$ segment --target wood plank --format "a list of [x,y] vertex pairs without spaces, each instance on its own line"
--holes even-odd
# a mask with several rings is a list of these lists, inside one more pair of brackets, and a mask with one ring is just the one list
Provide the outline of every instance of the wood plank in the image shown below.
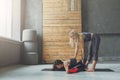
[[[63,47],[59,46],[44,46],[43,51],[44,52],[49,53],[53,52],[51,53],[59,53],[57,52],[62,53],[64,52],[65,53],[74,53],[75,49],[70,47],[70,46]],[[79,53],[81,53],[81,49],[79,49]]]
[[[49,51],[45,51],[43,52],[51,55],[52,56],[60,56],[61,53],[61,56],[67,56],[64,54],[68,54],[66,55],[74,53],[74,51],[66,51],[68,52],[62,51],[53,51],[47,52]],[[45,55],[46,54],[44,54],[44,55]]]
[[81,17],[80,13],[75,13],[77,14],[66,14],[68,15],[64,14],[61,14],[57,15],[59,14],[54,15],[44,14],[43,16],[44,20],[49,19],[60,20],[64,20],[62,19],[67,20],[75,20],[73,19],[78,20],[82,19],[81,18]]
[[[69,51],[74,52],[75,50],[75,49],[70,47],[70,46],[63,47],[59,46],[61,47],[57,46],[44,46],[43,49],[44,51],[53,52],[55,51],[56,52],[60,51],[69,52]],[[80,48],[79,51],[81,50]]]
[[[68,52],[64,53],[66,52],[61,53],[57,52],[53,53],[51,52],[47,53],[49,52],[43,52],[47,54],[42,55],[44,56],[51,57],[56,56],[63,57],[74,56],[74,53],[73,55],[69,55],[72,54],[72,52]],[[49,56],[45,55],[48,54],[49,54]],[[78,55],[78,57],[80,56],[82,55]],[[67,55],[64,55],[65,54]]]
[[[81,27],[80,26],[63,26],[61,27],[61,26],[44,26],[43,29],[51,29],[52,30],[52,29],[63,29],[64,30],[64,29],[81,29]],[[53,28],[51,29],[51,28]]]
[[[57,49],[61,49],[62,50],[66,49],[66,51],[71,49],[72,50],[74,51],[74,48],[69,47],[71,46],[66,45],[64,46],[44,46],[43,48],[44,50],[48,50],[53,49],[53,50]],[[80,51],[82,50],[80,49],[79,49]]]
[[53,12],[53,11],[57,12],[66,11],[67,13],[68,9],[69,8],[64,7],[66,8],[58,7],[56,8],[46,8],[44,9],[43,7],[43,12]]
[[[81,0],[78,0],[78,10],[81,11],[81,9],[82,8],[80,4],[82,4]],[[80,16],[81,14],[81,13],[80,11]]]
[[58,15],[56,14],[61,15],[66,15],[67,16],[69,14],[73,14],[73,15],[81,13],[81,11],[73,11],[61,12],[53,12],[47,13],[47,11],[42,13],[45,13],[42,15]]
[[[52,34],[53,35],[68,35],[71,30],[73,29],[78,32],[81,32],[81,27],[79,26],[44,26],[43,30],[43,32],[44,30],[43,35],[48,35],[46,34],[51,35]],[[54,33],[55,34],[53,34],[53,33]]]
[[48,49],[60,49],[60,48],[64,50],[65,49],[69,48],[71,47],[67,45],[61,46],[57,45],[59,46],[55,45],[44,45],[43,49],[45,46],[46,48],[45,47],[46,51]]
[[43,20],[43,24],[81,24],[81,21],[79,20]]
[[77,14],[82,12],[80,11],[63,11],[65,12],[58,11],[48,12],[50,11],[45,11],[44,10],[43,15],[58,15],[56,14],[61,15],[67,14],[65,15],[70,14]]
[[57,29],[64,29],[62,30],[67,29],[71,29],[82,28],[79,26],[44,26],[43,29],[49,29],[49,28],[53,29],[51,28],[59,30]]
[[43,24],[43,26],[80,26],[81,28],[81,24]]
[[[72,56],[74,56],[74,52],[73,51],[71,52],[70,51],[68,52],[61,51],[55,52],[48,52],[44,51],[44,55],[44,56],[48,56],[46,55],[45,54],[49,54],[51,56],[71,56],[72,53]],[[79,52],[79,55],[77,56],[79,56],[83,55]],[[68,55],[65,55],[66,54]]]
[[43,0],[43,3],[50,2],[61,2],[63,0]]
[[62,2],[63,3],[59,2],[47,2],[43,4],[43,9],[50,8],[67,8],[67,4],[66,4]]
[[[52,32],[54,33],[55,32],[55,33],[63,33],[63,34],[65,33],[68,34],[72,30],[74,29],[75,31],[77,31],[77,32],[81,32],[81,27],[80,24],[78,24],[79,26],[76,26],[73,28],[73,27],[71,27],[73,25],[73,26],[77,24],[71,24],[71,25],[69,24],[70,26],[69,26],[65,28],[65,26],[64,26],[65,24],[63,24],[60,26],[60,24],[58,24],[55,26],[55,23],[54,26],[51,26],[53,24],[49,25],[49,27],[46,27],[42,29],[45,31],[43,33],[48,33],[48,32],[51,33]],[[54,27],[56,27],[55,29]],[[63,27],[63,30],[62,30]],[[46,24],[45,24],[46,25]],[[67,24],[66,24],[67,25]],[[61,28],[60,28],[61,27]]]
[[43,36],[43,41],[69,41],[69,37],[67,36],[49,36],[51,37],[47,36]]
[[71,16],[59,15],[45,15],[44,18],[45,16],[44,20],[51,20],[49,19],[56,20],[80,20],[81,18],[82,17],[78,17],[82,15],[77,16],[77,15],[72,16],[71,14]]
[[69,47],[68,42],[44,42],[43,45],[46,46],[46,45],[49,46],[53,45],[56,46],[61,46],[68,45]]
[[60,4],[54,4],[54,5],[50,3],[47,4],[49,5],[45,5],[44,4],[43,9],[50,8],[62,8],[66,7],[66,5]]

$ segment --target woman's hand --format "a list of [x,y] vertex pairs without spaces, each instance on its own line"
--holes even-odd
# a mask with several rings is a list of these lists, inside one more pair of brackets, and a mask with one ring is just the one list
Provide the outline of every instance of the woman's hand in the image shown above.
[[69,62],[70,61],[65,61],[64,64],[64,68],[65,68],[67,75],[69,72],[69,68],[68,70]]

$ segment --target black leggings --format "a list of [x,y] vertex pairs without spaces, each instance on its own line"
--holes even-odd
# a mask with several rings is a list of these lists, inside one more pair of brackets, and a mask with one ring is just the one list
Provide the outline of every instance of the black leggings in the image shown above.
[[71,61],[70,62],[69,69],[78,68],[78,71],[84,71],[85,70],[85,66],[83,62],[82,61],[76,62],[78,61],[74,58],[69,60]]
[[87,60],[89,63],[92,59],[93,57],[93,60],[97,61],[98,59],[98,53],[100,41],[100,36],[97,34],[93,34],[91,41],[89,42],[88,51],[88,55]]

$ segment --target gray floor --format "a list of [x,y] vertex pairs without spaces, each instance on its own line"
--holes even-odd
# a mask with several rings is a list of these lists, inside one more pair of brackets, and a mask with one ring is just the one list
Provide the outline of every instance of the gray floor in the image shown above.
[[53,66],[51,65],[17,65],[1,68],[0,69],[0,80],[120,80],[120,64],[97,64],[96,68],[103,69],[107,68],[110,69],[114,70],[116,72],[104,72],[106,71],[102,72],[97,71],[95,72],[81,72],[73,74],[66,74],[65,72],[61,71],[62,72],[46,71],[40,71],[45,68],[50,68]]

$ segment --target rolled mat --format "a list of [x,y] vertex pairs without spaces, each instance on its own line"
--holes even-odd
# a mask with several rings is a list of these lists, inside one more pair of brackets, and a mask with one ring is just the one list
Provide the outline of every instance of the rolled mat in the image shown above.
[[36,52],[26,52],[24,55],[24,64],[30,64],[31,65],[38,64],[38,53]]
[[37,41],[37,37],[36,30],[30,29],[25,29],[24,31],[23,29],[23,34],[22,39],[23,43],[25,41],[34,41],[32,42]]
[[23,47],[24,45],[24,51],[27,52],[37,52],[37,42],[24,42]]

